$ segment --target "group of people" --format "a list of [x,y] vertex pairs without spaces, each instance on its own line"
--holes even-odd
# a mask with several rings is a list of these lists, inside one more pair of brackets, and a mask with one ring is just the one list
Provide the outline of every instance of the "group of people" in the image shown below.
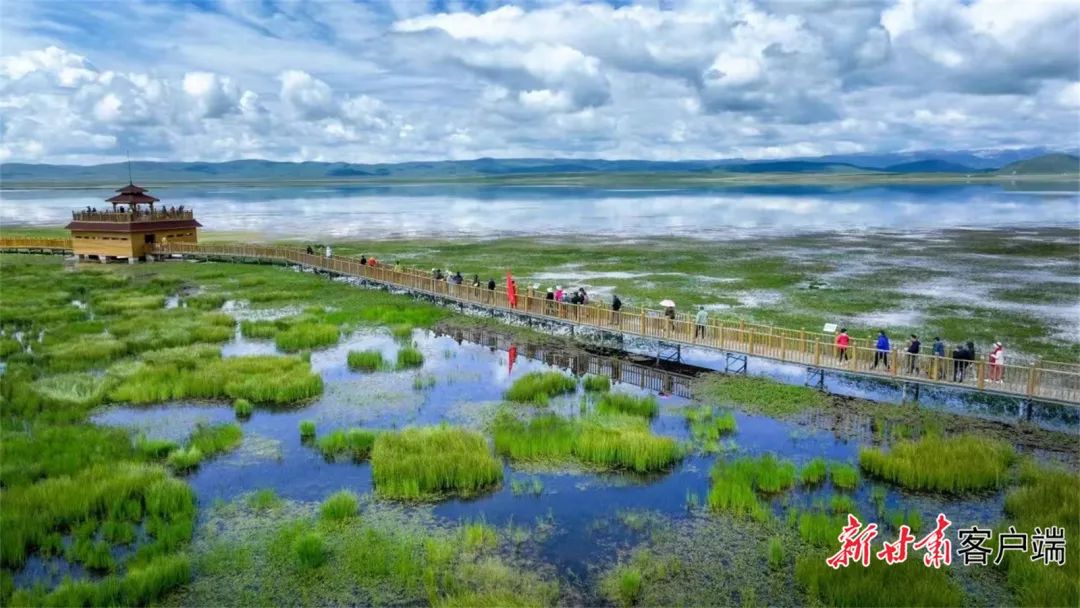
[[[953,363],[952,378],[953,382],[963,382],[971,365],[976,361],[977,351],[972,340],[963,344],[959,344],[950,352]],[[988,380],[992,382],[1004,382],[1005,351],[1001,342],[995,342],[988,356],[989,371]],[[912,375],[920,373],[919,356],[922,351],[922,344],[917,334],[911,334],[904,349],[905,361],[903,365],[907,373]],[[884,330],[880,330],[875,345],[874,358],[871,369],[875,369],[882,365],[885,369],[889,369],[889,356],[892,349],[890,339]],[[835,339],[838,361],[845,361],[849,359],[850,338],[845,327],[841,328]],[[934,336],[930,355],[943,359],[946,355],[946,346],[940,337]],[[940,364],[937,368],[937,379],[944,379],[946,374],[945,364]],[[928,374],[932,371],[926,370]]]
[[[177,206],[163,207],[157,210],[143,210],[140,215],[158,215],[167,216],[181,214],[184,212],[184,205]],[[88,213],[128,213],[127,207],[121,205],[110,209],[97,210],[97,208],[88,205],[83,212]],[[138,207],[131,207],[130,213],[140,214]]]

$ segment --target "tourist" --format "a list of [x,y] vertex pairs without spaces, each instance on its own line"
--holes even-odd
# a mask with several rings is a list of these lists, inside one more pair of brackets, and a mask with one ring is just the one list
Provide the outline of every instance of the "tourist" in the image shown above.
[[359,261],[361,266],[366,266],[367,264],[367,260],[366,255],[362,254]]
[[564,302],[564,293],[562,285],[557,285],[555,289],[555,293],[554,298],[557,302]]
[[700,306],[695,318],[695,327],[694,338],[705,337],[705,332],[708,314],[704,307],[705,306]]
[[452,283],[456,285],[461,285],[463,282],[463,277],[459,271],[452,276]]
[[478,274],[474,274],[474,278],[472,282],[472,287],[477,288],[481,287],[481,283]]
[[962,345],[958,345],[952,352],[953,366],[953,382],[963,382],[964,369],[965,351]]
[[377,261],[375,257],[373,256],[368,259],[368,266],[373,268],[377,265]]
[[908,363],[908,373],[913,375],[917,373],[918,369],[918,357],[921,347],[921,343],[916,334],[911,334],[907,349]]
[[582,287],[580,287],[579,290],[580,299],[580,303],[584,305],[588,303],[588,296],[586,290]]
[[306,249],[306,253],[309,255],[313,255],[314,253],[314,251],[310,244],[308,245]]
[[886,368],[888,368],[888,354],[890,350],[890,342],[884,330],[880,330],[877,340],[874,361],[872,368],[876,369],[880,361]]
[[668,319],[669,323],[668,322],[669,329],[674,329],[674,325],[676,314],[675,306],[673,304],[665,307],[663,315]]
[[327,245],[325,249],[325,257],[328,259],[332,257],[332,251],[331,246]]
[[1005,356],[1003,344],[999,341],[995,342],[989,355],[990,371],[989,377],[992,382],[1003,383]]
[[490,278],[487,284],[487,287],[489,291],[494,291],[496,287],[496,283],[494,279]]
[[850,343],[850,338],[847,333],[846,328],[841,328],[840,333],[836,336],[835,343],[838,354],[838,361],[844,361],[848,359],[847,351]]
[[617,294],[613,294],[613,297],[611,305],[611,323],[621,325],[621,321],[620,312],[622,305],[621,299],[619,298]]
[[932,347],[932,355],[937,358],[936,362],[937,368],[937,375],[936,379],[940,380],[944,378],[944,363],[941,359],[945,357],[946,350],[944,342],[942,341],[940,337],[935,337]]
[[397,273],[401,273],[403,270],[403,268],[400,262],[401,261],[395,261],[393,267],[394,272]]

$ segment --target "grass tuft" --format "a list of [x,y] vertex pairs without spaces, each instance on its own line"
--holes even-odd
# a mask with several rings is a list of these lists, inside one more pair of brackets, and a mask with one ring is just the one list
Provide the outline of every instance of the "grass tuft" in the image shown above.
[[550,372],[530,372],[517,379],[506,392],[504,396],[509,401],[539,405],[545,405],[549,403],[551,397],[576,391],[577,384],[574,379],[560,372]]
[[239,398],[234,401],[234,413],[237,418],[244,419],[248,418],[252,415],[254,408],[250,401],[243,398]]
[[412,346],[400,348],[397,354],[397,369],[401,370],[418,368],[422,366],[424,362],[424,356],[420,350]]
[[607,392],[611,387],[611,379],[607,376],[590,374],[584,377],[582,384],[585,391],[592,392]]
[[766,504],[759,498],[758,494],[774,494],[790,488],[795,484],[796,474],[795,465],[789,461],[777,459],[772,453],[758,458],[743,458],[731,461],[717,461],[711,473],[712,484],[708,497],[709,506],[714,510],[727,512],[761,521],[768,519],[770,514]]
[[340,331],[338,326],[324,323],[315,323],[301,322],[290,326],[286,329],[278,332],[275,337],[275,343],[278,349],[285,352],[294,352],[336,345],[340,338]]
[[601,413],[622,413],[649,418],[655,417],[658,412],[658,403],[656,397],[651,395],[641,396],[636,396],[624,393],[609,392],[601,396],[597,403],[597,411]]
[[299,431],[301,439],[309,440],[315,438],[316,434],[316,425],[314,421],[308,420],[304,420],[299,423]]
[[322,504],[320,508],[320,516],[325,520],[332,520],[336,521],[348,519],[357,516],[359,508],[359,500],[355,493],[347,490],[341,490],[328,497]]
[[382,432],[376,437],[371,456],[373,480],[377,494],[384,497],[408,500],[421,500],[446,494],[471,495],[487,490],[501,481],[503,473],[502,465],[493,455],[486,439],[475,431],[445,426],[433,427],[408,428],[398,432]]
[[310,570],[315,569],[324,564],[327,558],[327,551],[325,542],[323,536],[316,532],[306,532],[298,536],[293,542],[292,549],[301,568]]
[[800,480],[803,485],[815,485],[824,481],[828,472],[827,462],[822,458],[814,458],[803,467],[800,472]]
[[365,460],[369,457],[377,436],[376,432],[358,428],[346,429],[336,429],[325,435],[319,437],[316,443],[317,448],[327,460],[332,460],[346,456],[357,462]]
[[1016,457],[1012,446],[1002,441],[969,434],[946,438],[936,435],[929,435],[915,441],[899,441],[888,453],[872,448],[860,449],[859,462],[863,470],[872,475],[898,484],[909,489],[960,493],[1001,487],[1006,479],[1006,473]]
[[367,350],[363,351],[349,351],[347,357],[347,362],[349,369],[356,371],[366,371],[370,372],[385,369],[387,365],[381,352],[377,350]]
[[841,462],[831,462],[829,465],[829,475],[832,482],[833,486],[840,489],[849,490],[856,488],[860,482],[860,476],[858,470],[855,466]]

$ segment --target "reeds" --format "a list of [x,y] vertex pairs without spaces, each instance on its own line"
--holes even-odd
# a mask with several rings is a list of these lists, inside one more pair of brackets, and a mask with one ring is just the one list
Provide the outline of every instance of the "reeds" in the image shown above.
[[527,422],[523,422],[504,412],[495,420],[493,434],[496,450],[514,460],[527,461],[577,461],[606,468],[633,470],[640,473],[663,470],[682,458],[682,450],[674,439],[653,434],[646,421],[639,417],[627,415],[593,415],[578,419],[569,420],[553,415],[538,416]]
[[863,470],[870,474],[910,489],[961,493],[999,487],[1005,482],[1007,471],[1016,458],[1012,446],[1002,441],[969,434],[946,438],[936,435],[928,435],[916,441],[899,441],[888,453],[872,448],[860,449],[859,462]]
[[[947,569],[926,568],[919,559],[910,557],[903,563],[892,565],[873,559],[868,567],[856,566],[834,570],[825,563],[825,555],[809,555],[796,560],[796,580],[802,585],[813,600],[827,606],[958,606],[964,604],[964,594],[948,574]],[[831,545],[839,545],[834,536]]]
[[259,339],[274,339],[280,330],[278,325],[275,321],[267,320],[245,320],[240,323],[241,335],[246,338]]
[[220,309],[227,299],[223,294],[209,293],[205,293],[185,298],[184,302],[187,307],[197,310],[208,311]]
[[694,440],[709,451],[719,451],[721,437],[737,431],[737,423],[732,412],[728,411],[723,411],[718,414],[712,406],[702,406],[695,408],[687,408],[683,411],[684,417],[689,425],[691,434]]
[[325,541],[322,535],[316,532],[305,532],[296,537],[292,546],[293,552],[300,567],[304,569],[315,569],[322,565],[327,560],[327,550]]
[[254,408],[250,401],[243,398],[239,398],[234,401],[234,414],[239,419],[244,419],[248,418],[252,415]]
[[463,546],[467,551],[478,552],[493,550],[498,546],[499,538],[497,531],[489,525],[481,521],[469,523],[462,526],[461,533]]
[[401,370],[418,368],[422,366],[424,362],[424,356],[420,350],[413,346],[406,346],[399,349],[397,353],[397,369]]
[[346,429],[337,429],[317,439],[316,446],[326,459],[331,460],[346,456],[357,462],[365,460],[369,457],[377,435],[375,431],[358,428]]
[[771,569],[776,570],[780,569],[784,565],[785,559],[785,552],[783,543],[780,537],[774,536],[767,541],[766,552],[768,562]]
[[577,384],[574,379],[560,372],[549,371],[551,372],[530,372],[517,379],[506,392],[504,396],[509,401],[539,405],[547,405],[551,397],[576,391]]
[[798,520],[798,527],[799,533],[803,540],[816,547],[827,548],[839,544],[838,538],[847,521],[847,514],[838,514],[832,515],[822,512],[813,511],[800,513]]
[[625,564],[617,567],[602,578],[600,585],[601,591],[608,600],[623,608],[634,606],[641,594],[644,586],[643,574],[640,568],[633,564]]
[[408,428],[398,432],[382,432],[376,437],[371,456],[373,480],[377,494],[389,498],[415,500],[430,498],[444,494],[473,495],[500,483],[503,473],[502,465],[495,459],[485,438],[475,431],[445,426],[433,427]]
[[149,439],[141,436],[135,445],[137,451],[144,459],[151,460],[160,460],[165,458],[172,452],[180,447],[176,442],[170,440],[158,439]]
[[815,485],[824,481],[828,473],[828,467],[824,458],[814,458],[805,465],[800,472],[800,480],[803,485]]
[[583,389],[589,392],[607,392],[611,387],[611,381],[608,376],[589,374],[582,381]]
[[786,384],[767,378],[736,375],[706,374],[696,380],[693,387],[695,395],[699,400],[714,403],[737,405],[746,410],[757,412],[776,417],[785,417],[808,409],[824,406],[827,402],[827,397],[814,389]]
[[355,493],[347,490],[340,490],[327,498],[320,507],[320,517],[325,520],[338,521],[348,519],[357,516],[359,507],[359,500]]
[[267,511],[279,507],[282,503],[281,499],[272,488],[264,488],[249,494],[246,500],[247,507],[257,511]]
[[395,324],[390,327],[391,334],[396,340],[403,341],[408,341],[411,339],[414,328],[411,324]]
[[371,372],[386,369],[387,365],[380,350],[366,350],[364,351],[349,351],[347,357],[347,364],[350,369],[354,371],[364,371]]
[[190,445],[189,447],[176,449],[168,454],[166,462],[171,469],[179,473],[188,472],[199,466],[204,457],[203,452],[198,448]]
[[831,462],[829,465],[829,475],[834,487],[841,489],[848,490],[856,488],[860,482],[860,476],[858,470],[855,466],[841,462]]
[[109,385],[106,377],[83,373],[68,373],[59,375],[44,377],[34,382],[31,386],[33,391],[47,404],[64,407],[90,408],[102,403],[108,390]]
[[204,456],[209,457],[235,449],[241,443],[243,434],[239,424],[227,424],[209,425],[199,423],[189,439],[189,445],[200,450]]
[[526,479],[516,477],[511,479],[510,485],[512,494],[516,496],[524,495],[539,496],[543,494],[544,485],[541,479],[537,477],[533,477]]
[[601,413],[622,413],[649,418],[655,417],[658,412],[658,403],[656,397],[651,395],[637,396],[624,393],[609,392],[602,395],[597,402],[597,411]]
[[796,470],[794,464],[788,461],[777,459],[773,454],[767,454],[758,458],[743,458],[731,461],[717,461],[711,473],[712,484],[708,497],[709,506],[714,510],[727,512],[761,521],[768,519],[770,514],[766,504],[759,498],[758,494],[774,494],[788,489],[795,484]]
[[275,343],[277,348],[285,352],[296,352],[302,350],[320,348],[336,344],[340,338],[340,331],[338,326],[325,323],[313,323],[301,322],[293,325],[277,333],[275,337]]
[[300,358],[275,356],[252,356],[197,360],[190,369],[174,365],[158,365],[145,367],[119,378],[117,383],[108,393],[113,401],[144,404],[189,398],[214,399],[228,398],[232,399],[243,398],[255,403],[286,404],[303,401],[322,393],[323,384],[321,377],[311,371],[310,364]]
[[316,434],[316,425],[314,421],[308,420],[302,420],[299,424],[299,432],[302,440],[310,440],[315,438]]

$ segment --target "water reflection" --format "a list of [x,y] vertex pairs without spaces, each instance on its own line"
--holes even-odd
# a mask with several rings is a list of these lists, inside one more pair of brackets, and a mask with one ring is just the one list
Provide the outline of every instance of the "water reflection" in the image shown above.
[[[921,229],[968,226],[1073,225],[1080,207],[1076,191],[1014,191],[994,185],[934,186],[880,186],[856,188],[831,188],[816,186],[770,186],[734,188],[606,189],[575,187],[539,187],[423,185],[403,186],[163,187],[154,192],[167,203],[196,209],[200,220],[209,230],[253,232],[275,236],[300,235],[328,235],[336,238],[489,236],[524,234],[599,234],[613,237],[675,235],[698,237],[733,237],[828,229]],[[58,190],[0,191],[0,221],[5,225],[57,226],[70,221],[70,211],[90,205],[111,193],[108,189]]]

